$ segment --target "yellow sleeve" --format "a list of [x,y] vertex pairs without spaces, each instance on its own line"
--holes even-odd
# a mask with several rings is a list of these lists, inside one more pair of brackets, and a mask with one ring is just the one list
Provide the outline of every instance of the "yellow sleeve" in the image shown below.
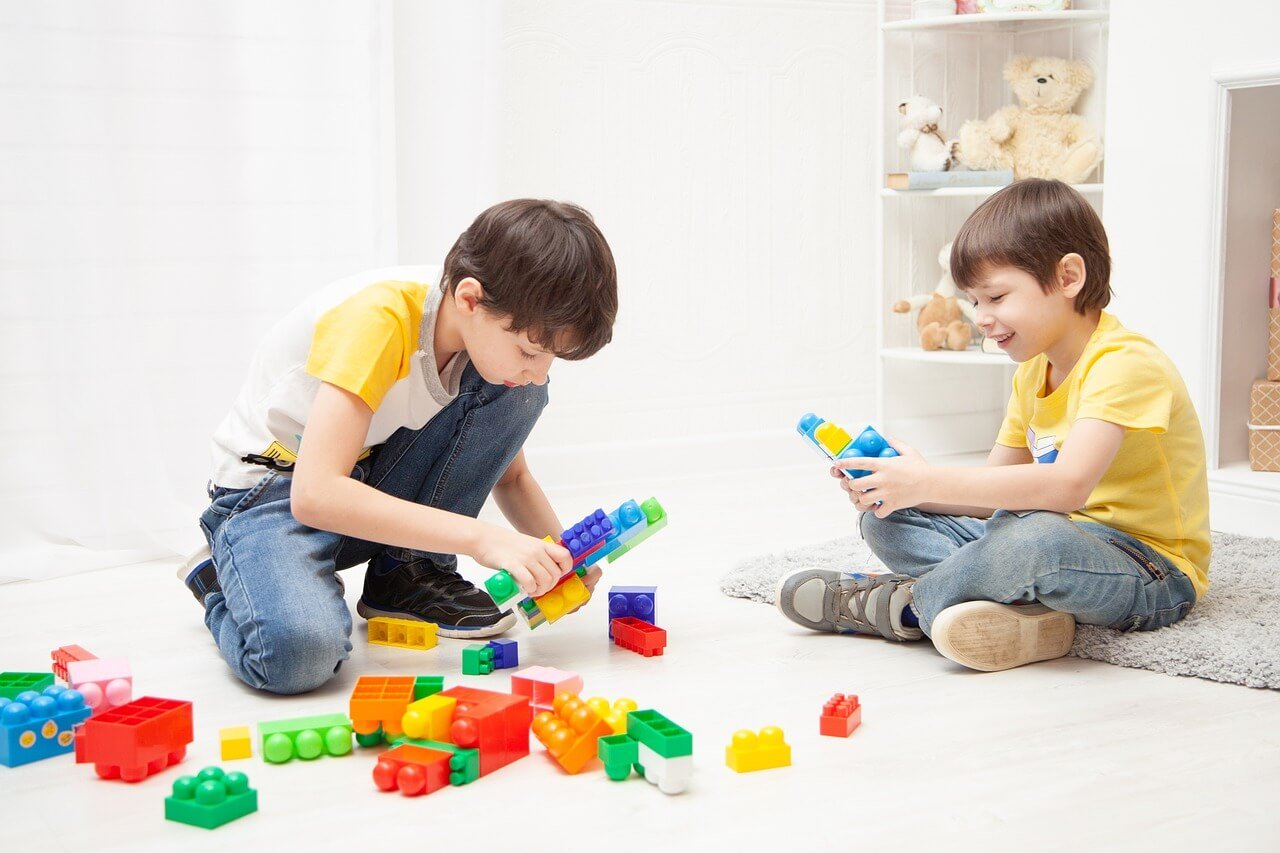
[[364,288],[324,313],[317,322],[306,366],[308,374],[357,395],[376,411],[392,384],[408,375],[412,356],[417,349],[417,338],[426,292],[426,284],[387,281],[374,284]]
[[1162,433],[1168,430],[1173,400],[1173,389],[1161,363],[1140,350],[1116,348],[1101,353],[1092,360],[1080,383],[1080,400],[1075,417],[1099,419],[1130,429]]
[[1015,373],[1012,382],[1012,387],[1005,417],[998,434],[997,443],[1009,447],[1022,448],[1027,446],[1026,435],[1026,417],[1023,411],[1023,403],[1021,390],[1023,369],[1019,368]]

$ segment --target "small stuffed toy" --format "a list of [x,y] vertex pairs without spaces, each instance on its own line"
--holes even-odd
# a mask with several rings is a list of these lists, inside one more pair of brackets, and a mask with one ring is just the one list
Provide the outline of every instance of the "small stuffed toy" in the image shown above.
[[919,309],[917,324],[922,349],[929,351],[944,349],[960,351],[968,348],[973,338],[973,327],[968,324],[976,321],[976,313],[972,305],[965,299],[956,299],[957,288],[950,274],[950,253],[952,244],[948,241],[938,253],[938,261],[943,270],[933,294],[919,295],[895,303],[892,307],[894,313],[907,313],[914,309]]
[[939,123],[942,117],[942,108],[924,96],[914,95],[899,103],[900,124],[902,128],[897,139],[899,146],[908,151],[908,170],[930,172],[950,170],[954,164],[951,151],[954,144],[945,140],[939,130]]
[[1021,105],[1004,107],[987,119],[967,121],[961,128],[956,155],[965,168],[980,170],[1012,169],[1016,178],[1044,178],[1076,183],[1085,181],[1101,162],[1102,148],[1096,133],[1083,117],[1070,112],[1080,96],[1093,83],[1093,72],[1085,62],[1056,57],[1015,56],[1005,64],[1004,75]]

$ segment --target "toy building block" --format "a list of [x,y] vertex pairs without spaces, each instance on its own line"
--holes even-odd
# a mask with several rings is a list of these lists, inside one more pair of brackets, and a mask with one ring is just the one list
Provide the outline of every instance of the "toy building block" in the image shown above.
[[30,691],[39,693],[55,683],[53,673],[45,672],[2,672],[0,676],[0,698],[14,699],[19,695]]
[[600,737],[597,742],[597,754],[605,768],[606,775],[613,781],[622,781],[630,777],[633,765],[639,764],[638,742],[624,733]]
[[124,658],[87,659],[89,660],[68,661],[65,666],[66,676],[69,685],[83,694],[87,705],[91,708],[95,716],[113,708],[126,704],[132,700],[132,675],[128,660]]
[[590,592],[577,574],[570,573],[557,582],[556,586],[542,596],[533,599],[546,622],[554,622],[586,603],[590,598]]
[[[73,751],[74,728],[91,714],[80,692],[58,685],[48,684],[38,693],[32,690],[19,693],[15,698],[0,697],[0,763],[10,768]],[[40,673],[51,681],[53,673]]]
[[666,757],[660,755],[643,743],[638,743],[638,762],[634,768],[651,784],[655,785],[663,793],[669,795],[679,794],[686,789],[691,778],[693,769],[692,755]]
[[639,505],[644,517],[644,527],[638,525],[619,536],[621,545],[608,556],[608,561],[612,563],[667,526],[668,518],[665,510],[657,500],[652,497]]
[[[899,455],[873,427],[867,426],[854,439],[848,432],[831,422],[826,421],[812,413],[806,413],[797,423],[797,431],[813,449],[830,462],[850,458],[895,457]],[[854,479],[870,474],[865,470],[841,469],[847,478]]]
[[515,597],[520,591],[514,579],[505,569],[501,569],[484,581],[485,588],[496,604],[500,605]]
[[637,704],[632,698],[620,698],[611,705],[604,697],[592,697],[587,700],[587,705],[603,720],[607,723],[615,734],[626,734],[626,719],[628,714],[638,708]]
[[462,673],[468,675],[483,675],[492,674],[494,667],[494,650],[486,645],[478,644],[472,644],[463,648],[462,659]]
[[401,720],[407,708],[414,700],[415,680],[414,676],[359,676],[350,697],[349,714],[353,730],[358,734],[371,736],[381,728],[388,741],[402,733]]
[[609,638],[612,639],[612,620],[617,618],[632,617],[650,624],[656,624],[656,586],[613,586],[608,590]]
[[127,782],[138,782],[185,758],[186,748],[193,740],[192,702],[146,696],[86,720],[75,732],[76,763],[94,763],[97,775],[104,779],[118,778]]
[[613,734],[612,728],[575,694],[562,692],[555,697],[553,711],[542,711],[535,716],[532,723],[533,733],[567,773],[574,774],[580,772],[592,758],[596,758],[599,738]]
[[518,664],[518,645],[516,641],[508,639],[496,639],[485,644],[493,651],[493,669],[515,668]]
[[399,790],[405,797],[431,793],[449,784],[450,764],[454,756],[446,751],[432,749],[407,743],[403,743],[381,754],[372,772],[375,784],[383,791]]
[[174,782],[172,793],[165,801],[165,819],[207,829],[213,829],[257,811],[258,807],[257,790],[249,787],[248,777],[242,772],[225,773],[220,767],[212,766],[201,770],[197,776],[183,776]]
[[342,756],[352,752],[352,723],[346,715],[330,714],[258,723],[263,759],[269,763],[284,763],[296,757],[309,761],[322,755]]
[[457,701],[455,698],[437,693],[411,703],[407,708],[401,720],[401,728],[405,736],[414,739],[447,740]]
[[656,711],[651,709],[633,711],[627,715],[627,733],[632,737],[661,757],[672,758],[692,755],[692,734]]
[[667,632],[661,628],[632,617],[625,617],[612,620],[611,627],[614,644],[647,657],[662,655],[667,643]]
[[453,756],[450,762],[449,784],[455,786],[467,785],[479,777],[479,750],[472,748],[464,748],[450,742],[425,739],[415,739],[403,736],[393,742],[393,746],[407,744],[445,752]]
[[532,710],[527,697],[458,686],[445,691],[439,695],[453,697],[457,702],[449,732],[449,740],[458,746],[479,751],[479,773],[483,776],[529,754],[529,733],[532,716]]
[[857,696],[837,693],[823,706],[820,721],[820,735],[848,738],[861,723],[861,707]]
[[437,624],[418,620],[387,617],[375,617],[368,620],[368,643],[417,650],[426,650],[437,646]]
[[511,693],[529,698],[531,706],[535,711],[552,709],[556,695],[563,692],[579,694],[583,687],[583,680],[579,674],[550,667],[532,666],[512,674],[510,685]]
[[68,680],[68,676],[66,666],[69,662],[91,660],[96,659],[96,656],[77,645],[67,645],[51,651],[53,673],[64,682]]
[[726,765],[736,772],[740,773],[791,766],[791,748],[785,741],[782,729],[775,727],[764,727],[758,733],[748,730],[739,730],[733,735],[732,742],[726,749]]
[[252,746],[250,730],[246,725],[238,727],[229,727],[220,729],[221,760],[225,761],[243,759],[252,757]]
[[439,692],[443,690],[443,676],[417,676],[414,680],[414,686],[413,699],[416,701]]

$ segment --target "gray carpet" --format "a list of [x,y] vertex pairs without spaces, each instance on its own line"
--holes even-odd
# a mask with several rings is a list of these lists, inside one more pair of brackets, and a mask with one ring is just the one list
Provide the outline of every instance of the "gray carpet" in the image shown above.
[[[1181,622],[1159,631],[1124,633],[1096,626],[1079,625],[1071,655],[1119,665],[1261,688],[1280,689],[1280,540],[1214,533],[1210,591]],[[883,568],[858,537],[847,537],[804,548],[753,558],[737,566],[720,580],[724,594],[772,604],[776,580],[790,569],[813,566],[852,571]]]

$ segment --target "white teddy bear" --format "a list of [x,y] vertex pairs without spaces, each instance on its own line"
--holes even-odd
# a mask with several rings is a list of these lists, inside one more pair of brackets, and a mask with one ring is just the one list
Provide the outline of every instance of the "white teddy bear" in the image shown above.
[[954,164],[952,153],[953,143],[946,142],[938,128],[944,111],[936,104],[924,96],[914,95],[899,103],[900,123],[902,129],[897,137],[898,145],[908,151],[908,167],[910,171],[925,171],[930,172],[950,170]]

